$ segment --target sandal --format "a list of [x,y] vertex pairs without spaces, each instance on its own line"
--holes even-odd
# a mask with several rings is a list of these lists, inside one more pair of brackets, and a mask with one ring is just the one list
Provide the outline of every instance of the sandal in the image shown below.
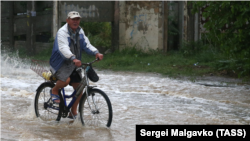
[[69,115],[68,118],[72,119],[76,119],[77,115],[77,114],[73,116],[71,115]]
[[[50,92],[51,98],[54,104],[59,104],[60,103],[60,99],[59,95],[52,94],[52,90],[50,90]],[[59,102],[55,102],[55,100],[59,100]]]

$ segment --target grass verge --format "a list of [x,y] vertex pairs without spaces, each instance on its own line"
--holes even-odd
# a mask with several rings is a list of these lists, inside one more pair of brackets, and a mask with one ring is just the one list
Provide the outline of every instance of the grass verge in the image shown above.
[[[192,80],[199,76],[209,76],[213,75],[218,76],[223,76],[236,78],[238,77],[237,73],[232,70],[224,70],[218,69],[221,64],[219,60],[223,58],[221,54],[206,50],[191,54],[186,55],[185,51],[170,51],[165,54],[159,51],[151,50],[149,54],[139,50],[137,50],[134,48],[128,48],[121,51],[116,51],[112,53],[104,55],[104,59],[100,62],[94,64],[93,67],[100,69],[106,69],[116,71],[125,71],[142,72],[159,73],[166,76],[174,78],[183,77],[183,76],[188,77]],[[50,57],[52,51],[52,47],[42,51],[35,56],[29,56],[25,55],[25,51],[19,49],[19,57],[22,58],[48,61]],[[95,59],[94,56],[90,56],[83,52],[82,58],[82,62],[89,62]],[[249,77],[246,77],[244,78],[247,82],[249,79]]]
[[[175,78],[185,76],[191,77],[217,75],[229,75],[218,71],[217,72],[215,67],[218,60],[214,59],[214,58],[211,52],[206,52],[191,56],[185,56],[182,52],[178,51],[172,51],[164,54],[159,51],[150,51],[150,54],[144,53],[133,48],[127,49],[121,51],[117,51],[113,53],[105,55],[103,61],[95,64],[94,66],[101,69],[107,69],[117,71],[125,71],[144,72],[148,72],[159,73],[166,76]],[[94,58],[87,55],[85,53],[82,61],[87,62],[92,61]],[[237,77],[233,75],[230,75],[232,77]]]

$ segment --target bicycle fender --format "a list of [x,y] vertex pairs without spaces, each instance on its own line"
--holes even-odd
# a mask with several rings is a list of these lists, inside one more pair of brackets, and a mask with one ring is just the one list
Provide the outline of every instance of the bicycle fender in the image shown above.
[[47,82],[45,82],[41,84],[40,85],[36,90],[36,92],[42,87],[45,85],[50,84],[56,85],[55,84],[49,81]]

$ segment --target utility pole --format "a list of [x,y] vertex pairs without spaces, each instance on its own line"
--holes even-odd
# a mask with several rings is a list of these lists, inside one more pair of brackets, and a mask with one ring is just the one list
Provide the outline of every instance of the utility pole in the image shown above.
[[119,50],[119,13],[120,15],[119,8],[119,1],[114,1],[114,21],[112,23],[112,52],[116,50]]
[[167,52],[168,44],[168,18],[169,12],[168,5],[168,1],[163,1],[163,50],[165,54]]
[[13,1],[9,1],[9,48],[12,50],[14,50],[14,19],[13,21],[14,15],[14,2]]
[[194,25],[195,21],[194,22],[195,18],[195,16],[196,15],[192,14],[191,9],[192,11],[192,3],[188,5],[187,6],[187,16],[186,14],[187,18],[187,41],[189,42],[193,42],[195,37],[195,32],[194,34],[195,29]]
[[53,1],[53,12],[52,23],[53,21],[52,26],[53,26],[52,29],[52,33],[54,40],[55,38],[57,33],[58,27],[58,1]]
[[183,36],[183,32],[184,18],[184,2],[183,1],[185,0],[179,0],[178,3],[178,7],[179,11],[178,9],[179,13],[178,11],[179,15],[178,13],[179,17],[179,20],[178,25],[179,23],[178,27],[179,25],[179,41],[178,48],[180,49],[182,44]]
[[36,54],[36,50],[35,43],[36,39],[35,24],[36,15],[35,6],[35,1],[27,1],[27,23],[26,40],[26,49],[27,55],[34,55]]

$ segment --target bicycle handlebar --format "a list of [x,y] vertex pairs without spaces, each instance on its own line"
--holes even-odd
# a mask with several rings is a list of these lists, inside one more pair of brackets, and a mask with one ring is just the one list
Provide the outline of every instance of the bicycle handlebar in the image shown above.
[[89,63],[81,63],[81,67],[83,65],[88,66],[94,63],[100,59],[98,58],[93,61]]
[[[77,70],[79,70],[81,68],[85,69],[88,65],[89,66],[99,60],[99,58],[98,58],[93,61],[89,63],[81,63],[81,67],[76,69]],[[75,63],[74,62],[74,64],[75,64]],[[84,68],[84,66],[85,66],[85,67]]]

